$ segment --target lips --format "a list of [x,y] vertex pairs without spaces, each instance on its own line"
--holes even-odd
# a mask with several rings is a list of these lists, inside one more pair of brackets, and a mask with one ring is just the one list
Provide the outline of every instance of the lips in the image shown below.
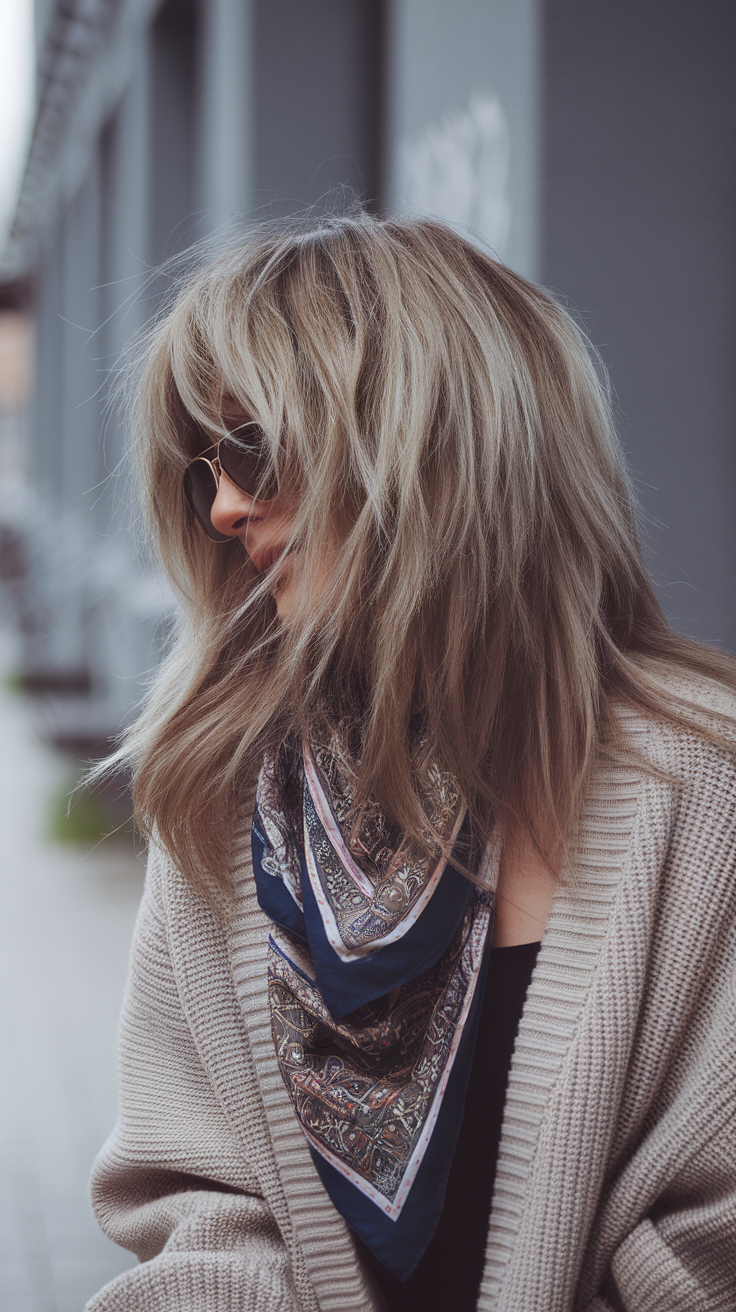
[[[282,557],[286,547],[287,543],[279,543],[251,553],[251,559],[258,573],[263,573],[270,569]],[[294,548],[292,546],[286,554],[287,556],[291,554]]]

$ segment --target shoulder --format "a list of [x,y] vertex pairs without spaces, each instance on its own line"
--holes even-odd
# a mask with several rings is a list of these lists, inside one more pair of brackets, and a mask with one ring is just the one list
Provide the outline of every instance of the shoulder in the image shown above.
[[[219,920],[227,919],[233,905],[233,892],[229,878],[224,880],[219,887],[203,877],[199,883],[187,878],[156,832],[150,835],[147,858],[145,889],[147,895],[166,909],[179,902],[188,904],[190,911],[206,916],[213,916]],[[246,839],[242,836],[242,825],[233,841],[234,861],[241,852]]]
[[613,702],[614,719],[623,736],[626,748],[639,758],[683,783],[689,778],[710,770],[733,777],[736,790],[736,690],[712,678],[659,663],[641,668],[653,701],[660,704],[660,713],[621,702]]
[[614,740],[611,794],[615,793],[617,774],[639,781],[629,787],[636,792],[639,828],[663,865],[676,868],[683,887],[701,886],[703,890],[720,886],[731,897],[736,887],[736,692],[718,681],[682,671],[660,667],[647,673],[661,698],[661,714],[619,702],[612,706],[619,733]]
[[149,843],[145,885],[138,920],[139,928],[155,925],[175,965],[182,967],[185,962],[215,953],[223,959],[226,955],[227,926],[232,901],[223,890],[212,889],[209,898],[184,875],[172,856],[154,832]]
[[711,723],[714,729],[732,738],[736,743],[736,690],[713,678],[667,666],[658,666],[650,672],[653,680],[660,686],[665,697],[687,709],[702,719],[703,723]]
[[589,847],[603,869],[611,867],[622,853],[621,903],[637,907],[636,915],[656,926],[651,943],[668,944],[682,932],[693,933],[693,916],[709,922],[714,940],[733,957],[733,936],[736,932],[736,694],[716,681],[662,670],[657,675],[668,714],[660,715],[619,702],[612,707],[620,732],[611,739],[611,750],[603,750],[584,815],[586,854]]
[[[654,706],[660,705],[659,712],[619,701],[611,705],[616,729],[612,741],[613,763],[638,777],[639,817],[652,833],[660,833],[665,844],[672,843],[675,847],[696,845],[701,853],[707,850],[732,872],[736,847],[736,692],[719,681],[662,665],[645,670]],[[612,760],[604,750],[603,759]]]

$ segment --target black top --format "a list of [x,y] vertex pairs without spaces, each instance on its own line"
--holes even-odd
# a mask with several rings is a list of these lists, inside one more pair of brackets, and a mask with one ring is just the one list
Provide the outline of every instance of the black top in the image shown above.
[[360,1251],[378,1283],[390,1312],[436,1312],[475,1312],[483,1268],[485,1247],[507,1082],[515,1038],[540,943],[490,949],[485,992],[463,1116],[440,1221],[427,1250],[413,1273],[402,1283],[358,1240]]

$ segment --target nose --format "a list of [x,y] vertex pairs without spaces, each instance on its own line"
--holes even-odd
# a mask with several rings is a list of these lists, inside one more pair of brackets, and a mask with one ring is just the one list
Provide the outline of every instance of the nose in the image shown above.
[[238,536],[246,527],[253,514],[254,499],[239,488],[222,471],[216,496],[210,514],[212,525],[217,531],[227,536]]

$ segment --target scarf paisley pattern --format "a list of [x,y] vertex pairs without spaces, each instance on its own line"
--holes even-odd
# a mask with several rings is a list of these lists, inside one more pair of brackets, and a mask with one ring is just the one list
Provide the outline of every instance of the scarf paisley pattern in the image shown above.
[[[414,1269],[437,1226],[461,1118],[472,1058],[493,912],[492,897],[463,877],[438,850],[430,857],[386,819],[375,804],[355,805],[354,776],[335,736],[327,745],[304,744],[299,758],[266,757],[259,777],[252,833],[253,865],[260,905],[274,924],[269,940],[268,987],[273,1039],[278,1066],[319,1173],[336,1207],[377,1256],[402,1279]],[[434,766],[427,773],[422,805],[435,829],[468,866],[474,856],[461,800],[453,779]],[[294,797],[302,814],[295,834]]]

